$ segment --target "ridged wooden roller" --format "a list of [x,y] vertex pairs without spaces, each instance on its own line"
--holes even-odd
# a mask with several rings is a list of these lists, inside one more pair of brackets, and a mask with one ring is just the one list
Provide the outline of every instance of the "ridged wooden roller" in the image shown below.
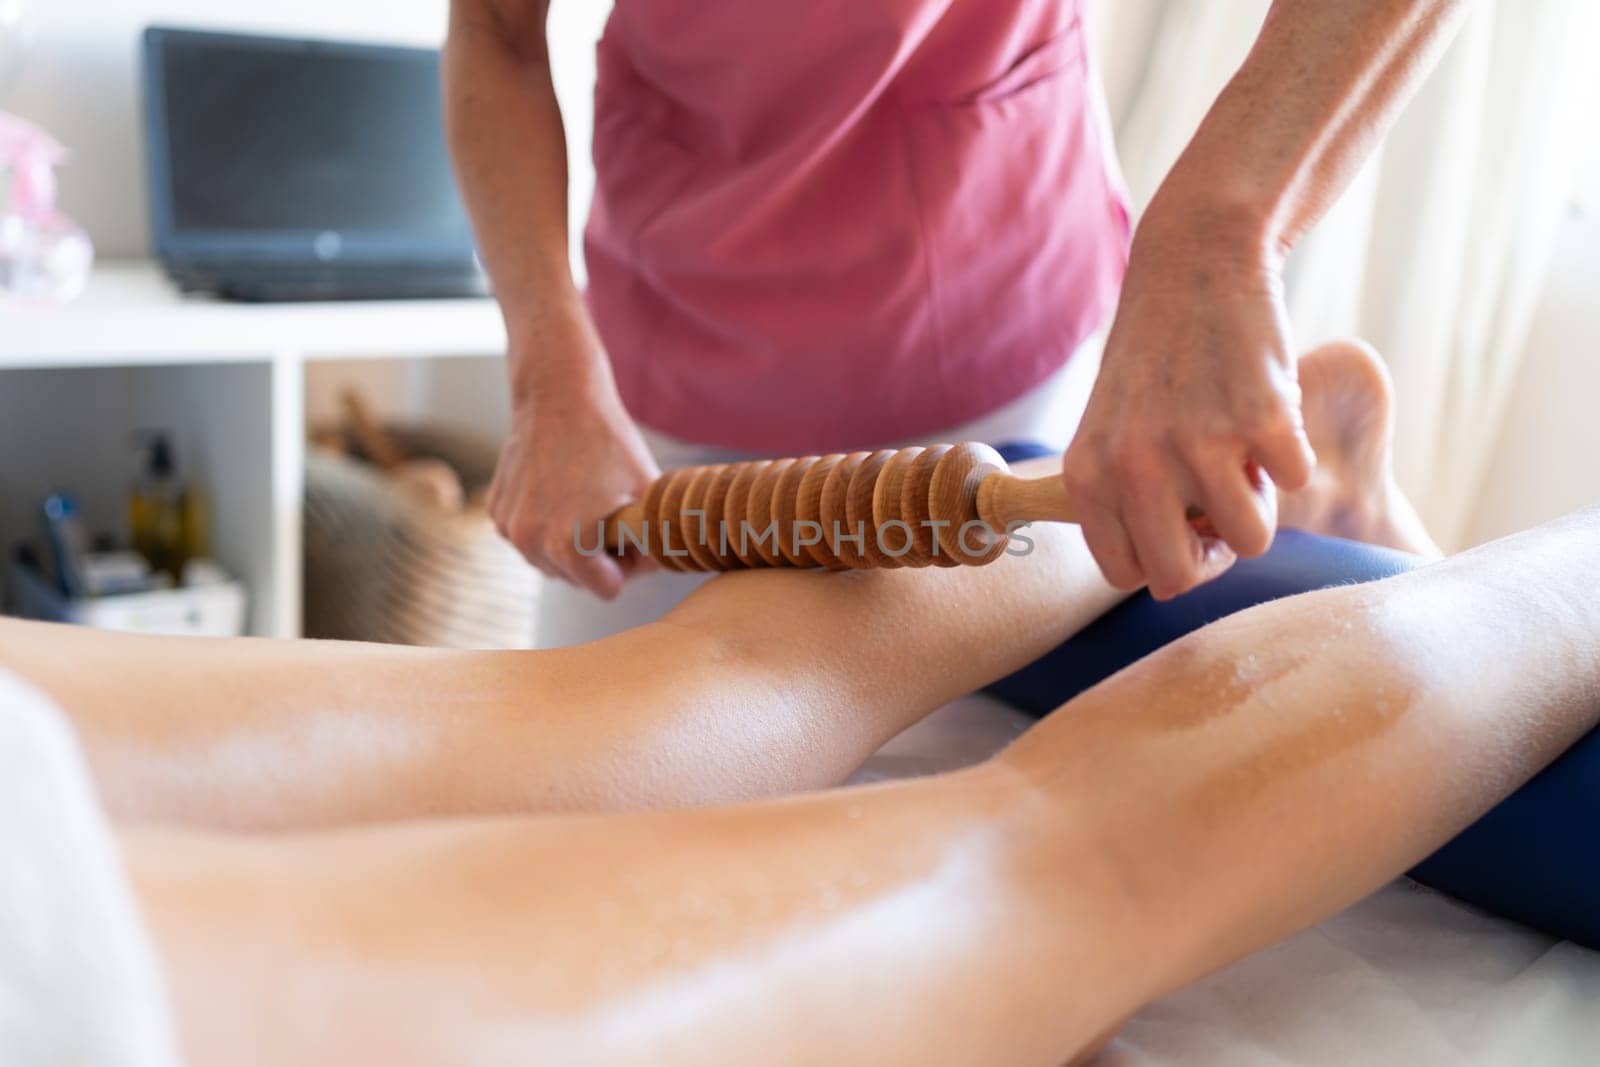
[[993,449],[979,442],[695,467],[668,472],[652,484],[641,501],[621,509],[605,521],[605,542],[610,552],[643,552],[671,570],[710,571],[779,566],[842,569],[978,565],[989,563],[1004,553],[1008,536],[1019,526],[1038,521],[1074,522],[1074,514],[1059,475],[1023,479],[1010,473],[1005,460]]

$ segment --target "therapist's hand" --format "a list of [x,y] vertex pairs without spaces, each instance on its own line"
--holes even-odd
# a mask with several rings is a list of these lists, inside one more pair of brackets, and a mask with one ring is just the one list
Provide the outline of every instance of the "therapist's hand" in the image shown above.
[[[608,365],[589,354],[542,350],[512,354],[512,368],[543,367],[541,373],[513,374],[513,421],[488,496],[487,505],[499,531],[540,571],[582,587],[607,600],[615,598],[630,572],[646,563],[638,558],[579,554],[574,535],[575,522],[582,525],[582,545],[591,549],[597,538],[596,523],[629,502],[640,499],[659,471],[637,428],[621,404],[608,375],[590,372]],[[562,344],[583,346],[595,343],[584,329]]]
[[[1123,291],[1098,378],[1081,425],[1064,461],[1064,479],[1080,515],[1086,542],[1109,582],[1124,590],[1146,585],[1157,599],[1172,598],[1217,575],[1233,560],[1217,541],[1239,556],[1257,556],[1270,546],[1276,527],[1275,483],[1289,491],[1305,486],[1316,462],[1302,425],[1300,394],[1278,272],[1266,254],[1240,250],[1164,220],[1154,204],[1135,239]],[[1218,541],[1199,535],[1184,516],[1191,506],[1203,510]]]

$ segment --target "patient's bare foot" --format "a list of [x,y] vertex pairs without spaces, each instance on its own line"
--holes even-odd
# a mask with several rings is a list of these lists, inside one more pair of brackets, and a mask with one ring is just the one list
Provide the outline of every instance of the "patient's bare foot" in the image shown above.
[[1338,341],[1313,349],[1299,360],[1306,431],[1319,463],[1306,489],[1279,495],[1279,525],[1390,547],[1427,556],[1441,555],[1416,512],[1395,481],[1392,470],[1394,404],[1391,380],[1381,359],[1371,347],[1358,341]]

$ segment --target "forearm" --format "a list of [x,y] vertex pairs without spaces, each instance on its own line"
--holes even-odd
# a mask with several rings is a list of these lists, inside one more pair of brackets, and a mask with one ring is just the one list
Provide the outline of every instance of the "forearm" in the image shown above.
[[588,331],[587,317],[570,269],[568,222],[568,175],[565,133],[552,79],[545,34],[545,3],[496,0],[453,0],[443,66],[447,135],[463,196],[510,335],[513,385],[519,401],[536,401],[547,381],[568,385],[610,380],[598,346],[566,343],[574,330]]
[[1157,598],[1176,596],[1205,580],[1203,543],[1181,517],[1190,505],[1204,511],[1220,539],[1241,557],[1261,554],[1272,544],[1274,521],[1258,473],[1289,492],[1310,486],[1316,465],[1282,283],[1283,261],[1300,237],[1329,208],[1447,42],[1466,0],[1275,0],[1253,49],[1145,210],[1135,236],[1100,372],[1062,471],[1095,555],[1109,577],[1125,589],[1146,583]]
[[1447,44],[1466,7],[1466,0],[1355,0],[1333,4],[1315,0],[1276,0],[1245,63],[1226,87],[1152,202],[1146,221],[1152,229],[1185,231],[1206,245],[1213,258],[1232,246],[1243,257],[1278,262],[1338,197]]

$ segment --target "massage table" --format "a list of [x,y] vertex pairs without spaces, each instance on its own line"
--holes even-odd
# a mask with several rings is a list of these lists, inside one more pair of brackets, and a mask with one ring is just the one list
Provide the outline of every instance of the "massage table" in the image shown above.
[[[1401,879],[1341,915],[1151,1005],[1131,1020],[1100,1060],[1110,1067],[1397,1064],[1418,1065],[1506,1064],[1575,1065],[1600,1062],[1600,954]],[[0,883],[0,1063],[7,1067],[174,1067],[176,1051],[156,960],[141,925],[84,763],[63,718],[43,698],[0,670],[0,781],[7,782],[8,803],[0,806],[0,847],[7,861]],[[1127,661],[1220,614],[1305,587],[1320,565],[1330,580],[1377,576],[1409,565],[1363,546],[1342,546],[1290,532],[1264,560],[1241,563],[1228,576],[1166,606],[1137,595],[1040,665],[938,711],[885,746],[856,773],[858,783],[949,771],[989,757],[1021,734],[1042,713]],[[1572,795],[1572,775],[1596,764],[1570,754],[1521,793],[1539,804],[1539,784]],[[1557,811],[1591,851],[1565,864],[1568,874],[1596,861],[1587,829],[1600,824],[1579,807]],[[1484,822],[1497,847],[1525,850],[1524,862],[1538,863],[1538,841],[1511,842],[1516,819]],[[1573,915],[1575,902],[1547,893],[1557,915]],[[1446,885],[1456,873],[1446,861],[1433,872]],[[1588,922],[1587,898],[1576,903],[1578,922]],[[1339,560],[1345,552],[1367,554],[1365,561]]]

